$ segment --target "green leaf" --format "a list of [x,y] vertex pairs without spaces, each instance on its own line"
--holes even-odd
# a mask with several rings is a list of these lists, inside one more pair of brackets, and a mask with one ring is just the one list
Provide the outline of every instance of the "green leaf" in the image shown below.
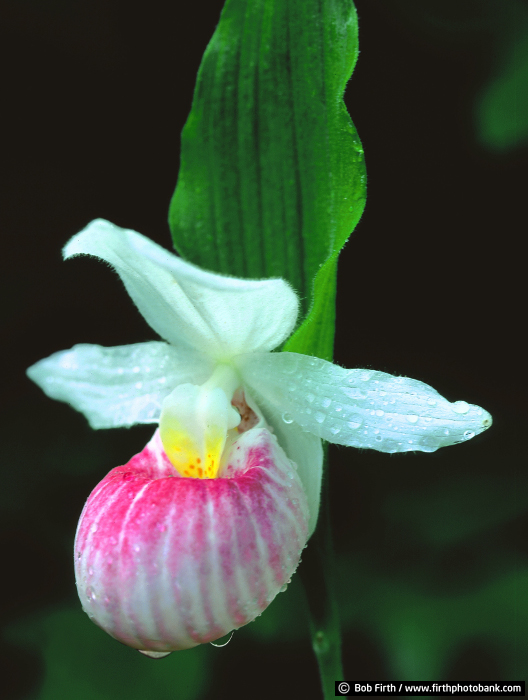
[[207,269],[244,277],[285,277],[301,296],[303,318],[311,308],[310,315],[289,342],[286,349],[331,359],[333,348],[337,255],[362,215],[365,199],[365,172],[362,146],[341,98],[358,56],[356,11],[351,0],[227,0],[217,30],[208,46],[199,71],[191,112],[182,134],[181,164],[177,187],[170,206],[169,221],[175,247],[183,257]]

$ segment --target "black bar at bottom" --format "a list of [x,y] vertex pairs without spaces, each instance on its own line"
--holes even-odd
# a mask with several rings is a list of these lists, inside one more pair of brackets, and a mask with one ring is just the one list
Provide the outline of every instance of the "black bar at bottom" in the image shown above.
[[493,682],[460,682],[454,683],[440,682],[396,681],[389,683],[341,681],[335,681],[335,696],[363,696],[382,697],[386,696],[401,697],[423,696],[428,697],[445,696],[460,697],[483,696],[507,697],[518,696],[525,696],[525,681]]

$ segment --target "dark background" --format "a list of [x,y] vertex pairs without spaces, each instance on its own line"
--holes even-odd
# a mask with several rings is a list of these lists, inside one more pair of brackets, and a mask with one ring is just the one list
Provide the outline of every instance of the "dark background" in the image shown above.
[[[526,3],[512,2],[506,18],[500,2],[358,1],[361,55],[345,99],[365,148],[369,185],[366,212],[340,258],[336,361],[345,366],[369,367],[424,380],[450,399],[482,404],[495,417],[492,429],[472,442],[429,455],[391,456],[332,447],[331,490],[344,634],[344,669],[349,680],[522,680],[528,671],[528,501],[525,442],[527,420],[525,355],[525,211],[528,152],[520,137],[505,145],[483,137],[478,104],[492,78],[500,78],[505,49],[525,26]],[[114,275],[91,259],[62,263],[60,249],[72,235],[97,216],[136,230],[170,248],[166,215],[178,172],[179,136],[190,107],[196,70],[219,16],[223,2],[163,5],[109,0],[5,2],[0,11],[2,86],[2,245],[3,352],[0,517],[2,562],[0,613],[5,630],[1,650],[0,697],[9,698],[132,699],[157,688],[159,698],[319,697],[316,667],[310,650],[298,581],[252,626],[237,633],[226,649],[199,648],[153,663],[112,641],[84,617],[76,597],[70,552],[77,520],[88,493],[110,468],[124,462],[148,440],[150,428],[93,433],[67,406],[49,401],[24,375],[25,368],[42,357],[81,342],[117,345],[154,338]]]

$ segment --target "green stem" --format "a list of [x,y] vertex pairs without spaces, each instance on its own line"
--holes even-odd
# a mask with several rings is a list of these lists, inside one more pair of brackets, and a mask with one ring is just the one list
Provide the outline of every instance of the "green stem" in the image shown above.
[[312,646],[318,662],[324,700],[329,700],[335,698],[335,681],[344,679],[341,656],[341,637],[338,608],[334,588],[335,573],[334,568],[334,554],[332,541],[329,508],[328,465],[328,450],[326,446],[320,512],[317,527],[303,555],[303,561],[299,573],[305,590],[309,611]]

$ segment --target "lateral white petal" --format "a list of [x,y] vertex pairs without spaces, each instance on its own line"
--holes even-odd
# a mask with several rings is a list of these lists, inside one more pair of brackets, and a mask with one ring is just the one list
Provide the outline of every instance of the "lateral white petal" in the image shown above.
[[323,468],[323,450],[320,438],[306,432],[294,422],[287,424],[283,421],[281,412],[276,410],[271,404],[261,397],[260,408],[268,425],[272,427],[280,445],[288,457],[294,464],[306,494],[309,512],[308,531],[308,537],[312,535],[317,524],[320,502]]
[[120,276],[129,294],[148,323],[161,337],[174,345],[186,345],[205,352],[216,359],[225,360],[241,353],[271,350],[286,339],[295,325],[298,309],[298,297],[283,279],[253,280],[238,279],[204,271],[171,253],[134,231],[120,228],[101,218],[92,222],[66,245],[63,252],[65,259],[81,254],[93,255],[110,263]]
[[82,344],[76,345],[70,350],[55,353],[31,366],[27,371],[28,376],[51,398],[65,402],[84,414],[92,428],[110,428],[128,426],[141,423],[158,423],[163,399],[179,384],[189,382],[200,384],[207,380],[214,368],[210,359],[194,350],[177,349],[163,342],[153,341],[144,343],[106,348],[98,345]]
[[294,353],[258,353],[237,358],[237,365],[245,381],[257,398],[261,397],[281,411],[285,422],[293,420],[305,430],[333,443],[364,448],[370,448],[389,453],[412,451],[432,452],[441,447],[465,441],[488,428],[493,420],[486,410],[462,401],[450,403],[431,387],[420,381],[376,371],[359,369],[347,370],[320,359]]

